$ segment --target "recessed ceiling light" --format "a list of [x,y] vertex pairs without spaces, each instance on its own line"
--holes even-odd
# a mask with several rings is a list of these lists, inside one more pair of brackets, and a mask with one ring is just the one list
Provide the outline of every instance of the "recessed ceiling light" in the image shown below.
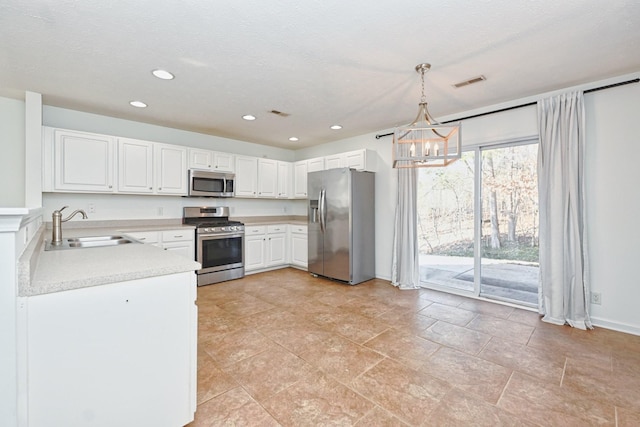
[[131,101],[129,102],[131,106],[139,108],[143,108],[147,107],[147,104],[141,101]]
[[152,71],[152,74],[159,79],[168,80],[174,79],[175,76],[171,73],[165,70],[161,69],[157,69]]
[[332,125],[330,128],[334,130],[338,130],[342,129],[342,126],[340,125]]
[[248,114],[247,115],[243,115],[242,117],[244,120],[251,121],[256,120],[256,117],[252,115]]
[[289,141],[295,142],[300,140],[296,137],[291,137],[290,136]]

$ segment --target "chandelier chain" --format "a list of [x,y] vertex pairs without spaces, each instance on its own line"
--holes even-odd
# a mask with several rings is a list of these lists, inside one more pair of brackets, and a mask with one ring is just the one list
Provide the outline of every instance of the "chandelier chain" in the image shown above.
[[426,102],[425,87],[424,81],[425,69],[423,68],[419,71],[421,71],[421,88],[422,92],[421,99],[421,103],[425,103]]

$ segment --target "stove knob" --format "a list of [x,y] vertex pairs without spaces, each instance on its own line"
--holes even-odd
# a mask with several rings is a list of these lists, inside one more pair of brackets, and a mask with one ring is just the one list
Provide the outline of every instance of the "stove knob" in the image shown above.
[[236,227],[234,226],[230,226],[229,229],[231,231],[236,230]]

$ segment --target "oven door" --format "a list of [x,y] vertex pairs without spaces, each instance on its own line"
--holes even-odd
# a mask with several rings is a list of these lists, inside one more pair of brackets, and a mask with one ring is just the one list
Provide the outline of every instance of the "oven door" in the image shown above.
[[239,268],[244,266],[244,233],[219,233],[221,234],[206,235],[198,234],[197,241],[197,260],[203,267],[197,272],[199,274],[225,270],[235,268]]

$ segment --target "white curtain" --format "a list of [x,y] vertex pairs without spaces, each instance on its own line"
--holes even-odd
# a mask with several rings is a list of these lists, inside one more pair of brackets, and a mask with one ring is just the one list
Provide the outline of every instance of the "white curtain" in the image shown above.
[[589,313],[589,285],[587,239],[585,228],[584,173],[585,121],[583,96],[582,92],[573,92],[542,100],[537,103],[540,140],[538,158],[538,170],[540,225],[540,266],[539,311],[546,322],[562,325],[567,324],[580,329],[592,328]]
[[417,170],[412,168],[398,168],[397,172],[398,176],[398,192],[395,216],[395,227],[392,258],[392,284],[402,289],[419,289],[419,256],[417,230]]

